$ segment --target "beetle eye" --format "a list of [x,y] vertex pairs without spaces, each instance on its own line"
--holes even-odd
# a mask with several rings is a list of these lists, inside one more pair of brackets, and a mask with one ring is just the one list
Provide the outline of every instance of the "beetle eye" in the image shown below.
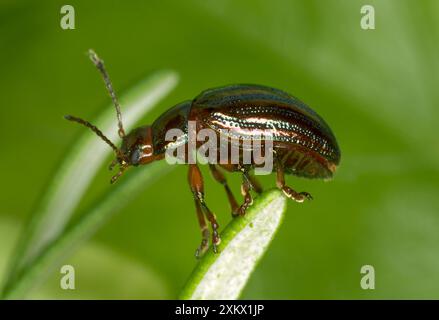
[[140,149],[137,148],[132,152],[131,157],[131,164],[136,166],[137,165],[139,164],[141,153]]

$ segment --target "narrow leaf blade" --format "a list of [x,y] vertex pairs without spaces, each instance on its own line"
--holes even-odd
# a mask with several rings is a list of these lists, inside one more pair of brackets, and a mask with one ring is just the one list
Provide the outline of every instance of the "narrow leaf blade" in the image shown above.
[[[112,150],[87,130],[85,131],[72,147],[43,195],[24,230],[14,257],[13,257],[8,280],[12,281],[15,276],[30,261],[36,257],[47,244],[61,233],[88,187],[99,169]],[[172,90],[179,80],[176,72],[164,70],[155,73],[143,80],[121,97],[121,103],[123,107],[123,118],[126,129],[132,128],[136,121],[143,116]],[[109,105],[104,111],[94,122],[107,136],[110,140],[117,141],[116,117],[113,105]]]
[[127,175],[117,183],[111,191],[107,193],[86,211],[81,216],[74,224],[70,224],[64,231],[46,247],[44,248],[38,256],[28,263],[21,273],[17,277],[6,289],[1,298],[6,299],[19,299],[25,297],[28,292],[44,280],[57,264],[74,252],[76,248],[86,241],[106,222],[117,212],[143,191],[150,184],[157,179],[165,172],[172,168],[165,163],[153,163],[145,167],[141,167]]
[[203,257],[191,275],[180,296],[181,299],[190,299],[199,300],[211,299],[215,300],[224,299],[238,299],[256,265],[267,249],[276,232],[281,225],[286,207],[285,198],[279,190],[270,190],[258,197],[253,205],[243,217],[237,217],[226,227],[221,236],[220,254],[214,254],[211,250]]

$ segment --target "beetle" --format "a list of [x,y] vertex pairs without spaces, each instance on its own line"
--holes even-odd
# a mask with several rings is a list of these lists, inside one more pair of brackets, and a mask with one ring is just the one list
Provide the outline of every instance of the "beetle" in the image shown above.
[[[285,184],[285,174],[308,178],[331,179],[340,161],[341,153],[335,137],[327,123],[314,111],[298,99],[283,91],[266,86],[245,84],[225,86],[204,91],[195,98],[178,104],[165,112],[150,125],[139,127],[126,134],[123,125],[119,103],[103,61],[90,49],[89,57],[100,72],[115,107],[118,123],[118,133],[122,141],[121,148],[116,147],[96,126],[80,118],[69,115],[64,118],[88,127],[109,145],[114,150],[116,157],[110,165],[110,171],[118,163],[119,172],[111,178],[111,183],[115,182],[128,167],[148,164],[165,158],[166,150],[172,145],[187,146],[190,142],[189,122],[194,121],[196,131],[209,128],[219,136],[226,132],[226,138],[231,138],[235,133],[256,139],[264,139],[259,135],[262,129],[271,133],[272,140],[273,170],[276,174],[276,185],[287,197],[299,202],[312,198],[308,192],[297,192]],[[232,216],[243,216],[253,200],[250,190],[260,194],[263,190],[251,172],[256,166],[256,162],[244,163],[240,157],[238,163],[209,163],[209,167],[214,179],[223,185],[232,211]],[[189,163],[188,180],[193,197],[203,240],[195,253],[198,258],[208,249],[210,233],[206,223],[206,218],[211,226],[213,251],[217,253],[220,240],[218,230],[219,226],[215,216],[205,203],[203,178],[197,163]],[[239,206],[222,172],[223,170],[230,172],[238,172],[242,174],[241,192],[244,198],[243,204]],[[165,133],[174,128],[179,128],[183,134],[177,141],[167,141]],[[242,148],[242,140],[238,140],[239,147]],[[200,148],[200,143],[196,141],[196,148]]]

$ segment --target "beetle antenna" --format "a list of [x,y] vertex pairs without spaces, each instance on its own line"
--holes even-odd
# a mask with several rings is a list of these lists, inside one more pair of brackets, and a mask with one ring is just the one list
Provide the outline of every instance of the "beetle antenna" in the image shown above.
[[84,120],[80,118],[69,115],[67,115],[63,117],[67,120],[81,124],[89,128],[90,129],[104,141],[114,150],[118,158],[124,160],[125,158],[120,149],[115,146],[98,128],[89,122]]
[[91,49],[89,49],[88,53],[91,60],[95,65],[101,74],[105,83],[106,87],[115,107],[117,115],[118,125],[119,128],[118,133],[120,138],[122,138],[126,135],[123,127],[122,118],[120,107],[115,91],[114,91],[112,83],[104,65],[104,61],[98,57],[98,55]]

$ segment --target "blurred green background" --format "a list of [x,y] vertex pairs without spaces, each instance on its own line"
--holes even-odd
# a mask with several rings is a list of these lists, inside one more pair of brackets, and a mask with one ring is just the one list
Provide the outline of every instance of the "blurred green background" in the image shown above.
[[[336,135],[342,151],[341,166],[332,182],[309,181],[289,176],[288,183],[296,189],[309,191],[316,200],[302,204],[291,202],[283,225],[243,293],[243,298],[253,299],[418,298],[439,298],[439,145],[438,141],[439,1],[368,0],[272,1],[193,0],[181,1],[61,1],[27,2],[4,0],[0,3],[0,134],[2,138],[0,210],[0,281],[19,233],[68,147],[84,129],[62,120],[62,115],[70,113],[91,119],[110,103],[100,77],[84,53],[93,47],[105,60],[116,89],[121,92],[152,71],[163,68],[176,70],[180,75],[179,86],[139,124],[151,123],[162,111],[183,100],[190,99],[206,88],[233,83],[256,83],[280,88],[300,98],[327,120]],[[196,263],[194,256],[200,237],[185,167],[178,166],[157,181],[107,223],[94,237],[61,264],[74,264],[76,271],[76,290],[66,291],[59,289],[59,267],[44,284],[33,291],[29,298],[175,298]],[[217,215],[222,227],[231,219],[224,191],[202,166],[206,182],[206,201]],[[83,201],[81,208],[107,190],[110,173],[103,167]],[[377,30],[360,29],[360,7],[365,4],[375,5]],[[72,4],[76,11],[76,30],[60,29],[60,7],[65,4]],[[360,267],[367,264],[375,266],[376,290],[361,290]],[[240,175],[228,175],[235,194],[239,195]],[[274,186],[275,176],[261,178],[266,187]]]

